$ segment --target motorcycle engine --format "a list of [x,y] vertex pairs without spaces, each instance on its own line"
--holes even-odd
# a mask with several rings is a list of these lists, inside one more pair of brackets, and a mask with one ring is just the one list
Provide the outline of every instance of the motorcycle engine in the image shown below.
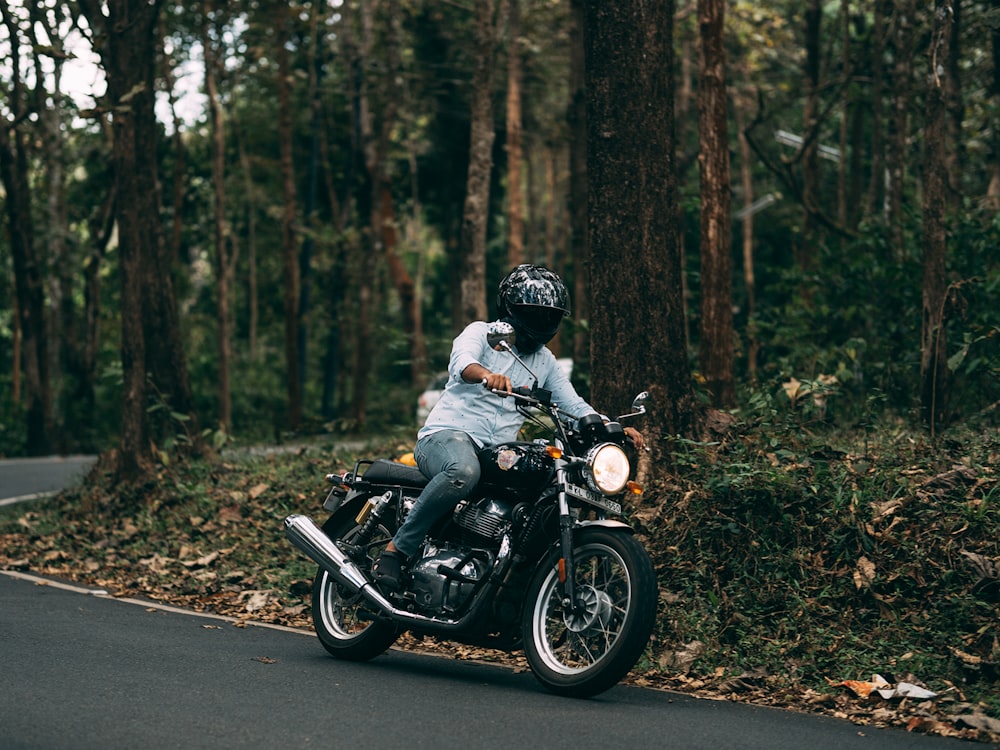
[[475,502],[463,502],[456,508],[453,518],[454,523],[462,530],[462,541],[474,547],[484,547],[495,550],[498,546],[503,532],[512,519],[513,507],[510,502],[489,498],[484,498]]
[[475,553],[467,547],[445,543],[426,543],[422,556],[411,568],[412,583],[410,589],[418,606],[423,610],[433,613],[454,613],[462,607],[493,563],[484,552]]

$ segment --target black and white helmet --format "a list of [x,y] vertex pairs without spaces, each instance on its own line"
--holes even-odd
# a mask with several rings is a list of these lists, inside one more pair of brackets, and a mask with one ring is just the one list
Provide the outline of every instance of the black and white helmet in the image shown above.
[[539,350],[555,335],[562,320],[569,312],[569,293],[567,287],[558,275],[544,266],[523,263],[510,271],[499,284],[497,304],[500,318],[510,323],[515,329],[517,350],[528,355]]

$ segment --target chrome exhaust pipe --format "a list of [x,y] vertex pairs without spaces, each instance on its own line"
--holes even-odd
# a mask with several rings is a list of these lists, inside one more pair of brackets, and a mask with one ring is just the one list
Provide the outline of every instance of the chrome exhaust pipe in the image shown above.
[[297,548],[308,556],[340,584],[355,594],[359,593],[372,605],[385,614],[395,614],[397,609],[376,589],[362,571],[309,517],[293,513],[284,520],[286,538]]
[[308,556],[339,583],[353,594],[359,594],[382,615],[400,623],[428,628],[441,632],[457,632],[462,630],[476,617],[489,599],[484,597],[458,620],[450,620],[422,615],[398,608],[385,598],[357,565],[307,516],[295,514],[286,517],[284,522],[286,536],[293,545]]

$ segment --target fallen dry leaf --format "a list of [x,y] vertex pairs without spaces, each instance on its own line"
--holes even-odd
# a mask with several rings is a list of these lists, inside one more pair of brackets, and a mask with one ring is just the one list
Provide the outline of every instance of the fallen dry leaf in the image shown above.
[[250,489],[248,493],[249,498],[253,500],[257,499],[260,495],[267,491],[270,487],[269,483],[259,483]]
[[861,556],[858,561],[853,576],[856,588],[860,589],[870,585],[874,579],[876,574],[875,566],[866,556]]

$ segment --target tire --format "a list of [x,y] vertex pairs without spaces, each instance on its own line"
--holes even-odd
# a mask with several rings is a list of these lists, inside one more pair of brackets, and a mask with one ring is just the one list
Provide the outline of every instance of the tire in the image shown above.
[[575,589],[587,606],[587,612],[577,617],[563,607],[557,565],[560,551],[554,550],[536,573],[529,587],[522,623],[526,657],[537,679],[553,693],[571,697],[589,697],[605,691],[619,682],[635,664],[649,641],[656,615],[657,589],[654,569],[647,553],[640,543],[627,532],[598,528],[578,530],[574,540]]
[[[393,624],[372,618],[373,613],[359,594],[351,595],[321,567],[314,578],[312,592],[312,614],[315,631],[321,643],[328,653],[337,658],[354,661],[367,661],[385,652],[400,636],[400,630]],[[323,525],[323,531],[332,539],[349,539],[358,531],[353,512],[342,509]],[[380,524],[367,548],[368,568],[392,536],[390,530]]]

